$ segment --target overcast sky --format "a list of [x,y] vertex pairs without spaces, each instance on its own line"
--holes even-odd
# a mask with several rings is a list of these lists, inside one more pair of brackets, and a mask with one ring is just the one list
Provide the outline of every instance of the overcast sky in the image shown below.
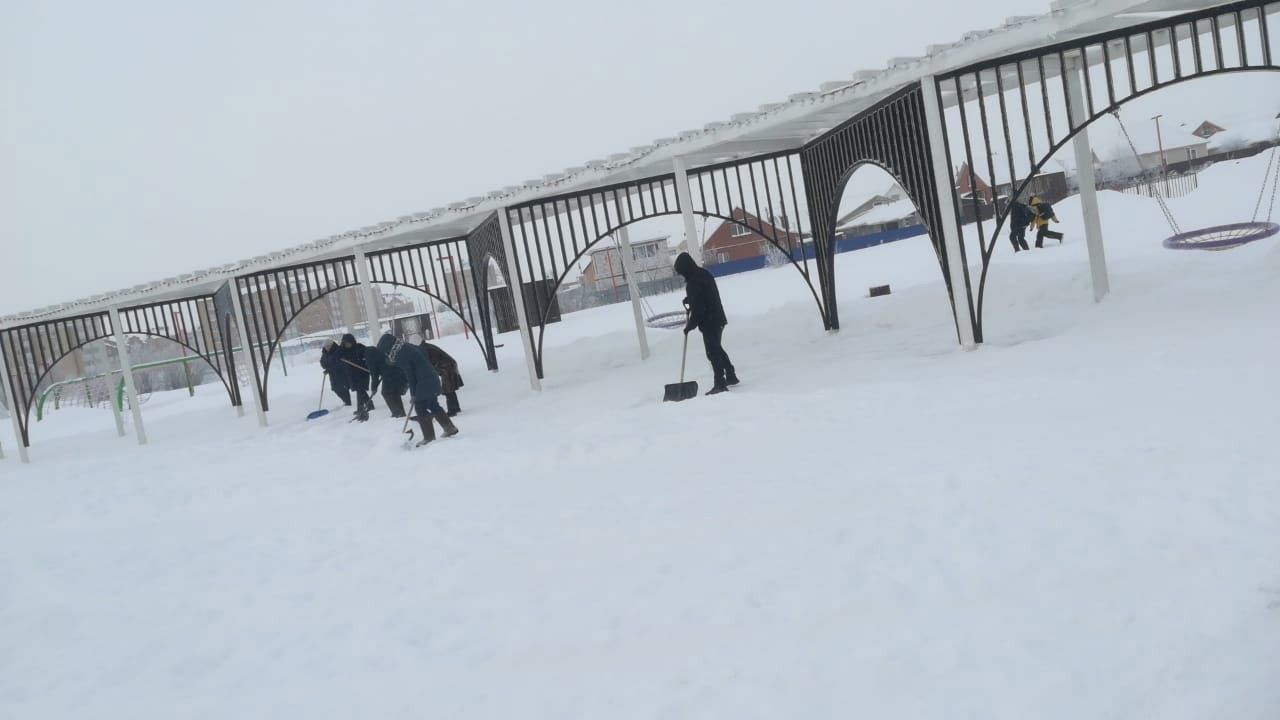
[[907,2],[875,16],[867,3],[820,0],[698,2],[667,0],[625,4],[555,0],[531,3],[328,2],[324,0],[188,3],[6,1],[0,5],[0,236],[5,273],[0,286],[0,314],[24,310],[244,258],[466,198],[677,133],[887,62],[888,57],[923,53],[926,44],[954,41],[968,30],[997,25],[1008,15],[1046,12],[1047,2]]

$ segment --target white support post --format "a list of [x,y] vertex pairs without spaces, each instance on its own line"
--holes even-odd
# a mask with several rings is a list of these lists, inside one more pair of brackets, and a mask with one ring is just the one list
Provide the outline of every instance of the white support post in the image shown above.
[[930,160],[935,176],[937,194],[939,199],[940,221],[948,267],[952,298],[960,345],[968,350],[976,347],[976,336],[966,282],[968,271],[963,260],[960,231],[956,212],[952,174],[945,147],[946,139],[941,109],[934,76],[927,76],[921,80],[926,126],[930,141]]
[[[231,297],[236,323],[244,361],[250,364],[249,381],[252,389],[259,426],[267,427],[267,421],[261,389],[255,378],[257,374],[253,366],[256,362],[253,350],[250,344],[247,331],[247,324],[240,297],[239,284],[232,278]],[[265,367],[261,372],[266,372]]]
[[519,327],[519,333],[524,351],[531,388],[536,391],[541,391],[541,381],[538,375],[533,349],[529,324],[524,305],[523,288],[520,284],[517,269],[517,257],[508,215],[505,208],[500,208],[498,212],[502,240],[506,256],[506,269],[508,286],[511,290]]
[[366,257],[362,249],[355,248],[355,261],[357,276],[362,292],[363,303],[365,307],[366,325],[369,335],[369,345],[376,344],[381,335],[379,320],[379,308],[378,297],[372,285]]
[[132,368],[128,353],[128,349],[119,314],[118,308],[113,306],[109,310],[110,319],[113,327],[119,362],[131,408],[135,433],[139,445],[145,445],[147,441],[145,429],[132,373]]
[[3,392],[6,406],[8,410],[12,425],[20,459],[22,463],[30,463],[28,450],[23,438],[20,419],[18,415],[19,411],[10,384],[10,377],[5,356],[3,345],[0,343],[0,386],[3,386]]
[[645,320],[639,286],[632,268],[632,264],[634,260],[627,227],[623,226],[617,232],[619,243],[618,249],[624,274],[629,290],[640,350],[641,360],[647,360],[651,354],[647,338]]
[[107,386],[107,400],[112,412],[117,431],[118,437],[125,437],[126,433],[124,421],[119,402],[113,375],[108,373],[106,380]]
[[[1087,127],[1080,129],[1073,139],[1073,144],[1090,268],[1094,300],[1099,303],[1109,292],[1109,281],[1098,205],[1092,152]],[[1072,118],[1087,118],[1088,112],[1084,94],[1081,73],[1089,70],[1082,66],[1077,56],[1067,56],[1067,79]]]
[[672,161],[678,200],[681,208],[686,244],[689,254],[699,265],[703,264],[703,256],[701,240],[698,236],[696,220],[692,208],[691,194],[686,165],[683,157],[675,157]]

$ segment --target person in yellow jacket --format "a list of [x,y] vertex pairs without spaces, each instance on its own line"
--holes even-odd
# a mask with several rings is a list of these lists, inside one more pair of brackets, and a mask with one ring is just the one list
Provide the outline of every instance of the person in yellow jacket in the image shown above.
[[1033,196],[1029,203],[1034,214],[1033,222],[1037,231],[1035,248],[1043,248],[1043,242],[1046,237],[1059,240],[1060,245],[1063,239],[1063,234],[1049,229],[1050,222],[1059,222],[1051,204],[1044,202],[1037,196]]

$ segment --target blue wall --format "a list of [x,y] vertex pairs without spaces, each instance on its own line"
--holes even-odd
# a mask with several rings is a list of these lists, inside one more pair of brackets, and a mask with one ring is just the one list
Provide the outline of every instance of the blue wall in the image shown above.
[[[837,240],[835,250],[836,254],[869,248],[908,238],[926,235],[926,230],[922,224],[908,227],[893,229],[855,237],[845,237]],[[767,258],[762,256],[706,266],[712,275],[718,277],[762,269],[766,266]],[[802,252],[805,260],[812,259],[814,255],[813,243],[806,243],[801,251],[797,251],[795,259],[799,260]]]

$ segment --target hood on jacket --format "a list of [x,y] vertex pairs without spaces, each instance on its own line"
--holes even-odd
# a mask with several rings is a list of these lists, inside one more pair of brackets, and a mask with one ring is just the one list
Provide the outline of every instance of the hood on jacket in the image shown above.
[[355,338],[353,334],[347,333],[349,334],[344,334],[339,344],[345,347],[350,343],[350,346],[354,347],[357,343]]
[[690,272],[697,269],[697,264],[687,252],[682,252],[677,257],[674,263],[674,271],[682,276],[687,278]]
[[389,333],[384,333],[378,342],[376,348],[381,355],[385,356],[387,363],[393,365],[397,364],[397,359],[400,349],[406,344],[401,340],[399,340]]

